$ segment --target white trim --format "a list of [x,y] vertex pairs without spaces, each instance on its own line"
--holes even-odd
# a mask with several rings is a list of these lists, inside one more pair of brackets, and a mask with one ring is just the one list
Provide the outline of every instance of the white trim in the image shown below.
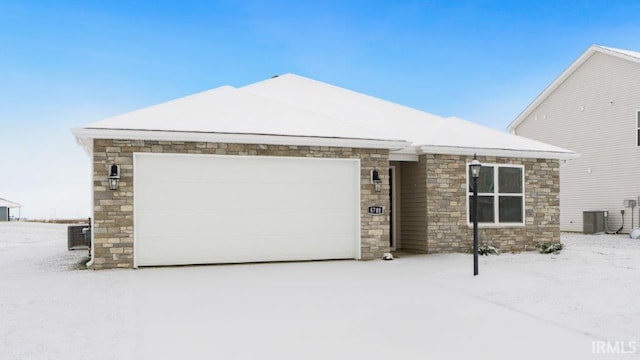
[[[505,223],[501,224],[487,223],[482,223],[478,222],[478,228],[525,228],[527,224],[513,223]],[[473,223],[467,223],[467,228],[473,228]]]
[[[131,179],[133,191],[132,200],[133,198],[133,217],[132,221],[133,225],[133,268],[136,269],[138,268],[137,259],[138,250],[137,252],[138,227],[136,225],[137,216],[136,195],[137,194],[135,176],[136,172],[136,168],[137,156],[141,153],[135,152],[132,155],[132,170]],[[153,153],[146,153],[149,154],[155,154]],[[161,154],[160,152],[156,154]]]
[[390,245],[390,250],[394,251],[400,248],[399,239],[397,235],[397,214],[398,210],[397,203],[397,166],[393,165],[388,166],[392,171],[392,178],[390,179],[392,184],[390,191],[392,199],[393,200],[390,206],[392,210],[390,216],[390,220],[393,229],[393,233],[390,232],[390,236],[394,239],[392,248]]
[[410,146],[409,142],[401,140],[358,139],[313,137],[274,135],[248,134],[211,133],[195,132],[155,131],[137,130],[111,129],[78,128],[74,128],[70,131],[75,135],[77,142],[85,149],[92,148],[92,139],[117,139],[140,140],[175,141],[194,141],[228,143],[308,146],[326,146],[399,150]]
[[0,205],[1,207],[5,207],[8,209],[17,208],[21,208],[22,206],[22,205],[5,199],[1,199],[0,197]]
[[106,129],[74,128],[70,130],[74,135],[78,144],[90,155],[93,147],[93,139],[119,139],[169,141],[194,141],[228,143],[309,146],[325,146],[378,149],[390,149],[390,161],[417,161],[420,154],[428,153],[462,155],[472,155],[476,153],[488,156],[496,156],[530,158],[542,158],[568,160],[578,158],[579,154],[573,153],[539,151],[460,147],[446,146],[412,146],[409,142],[401,140],[352,139],[340,138],[305,137],[269,135],[246,134],[206,133],[156,131]]
[[91,186],[90,187],[91,191],[90,195],[91,207],[91,220],[90,224],[91,232],[91,242],[90,247],[91,255],[90,259],[86,264],[87,267],[91,267],[93,265],[95,257],[95,225],[94,227],[95,221],[95,202],[94,198],[95,194],[94,181],[94,167],[93,154],[89,153],[91,159],[90,164],[90,168],[89,166],[91,172],[90,177]]
[[598,52],[633,62],[640,63],[640,58],[635,57],[625,53],[608,48],[596,45],[592,45],[567,68],[549,85],[545,89],[508,125],[507,129],[513,133],[515,133],[515,128],[531,115],[531,113],[567,79],[583,64],[594,54]]
[[538,158],[564,160],[569,160],[578,158],[581,155],[573,152],[564,153],[558,152],[536,151],[500,149],[463,147],[441,146],[421,146],[420,148],[423,153],[441,154],[460,155],[472,155],[476,154],[484,156],[493,156],[517,158]]
[[390,153],[389,156],[389,161],[399,161],[418,162],[419,160],[419,155],[417,154],[401,153]]
[[361,182],[362,182],[361,175],[362,170],[361,167],[361,159],[359,158],[349,159],[354,160],[357,164],[355,170],[355,178],[356,180],[354,185],[355,189],[356,199],[358,206],[354,207],[356,212],[355,217],[357,224],[356,223],[355,245],[356,247],[355,252],[356,256],[355,260],[360,260],[361,258],[362,247],[361,222],[362,215],[364,211],[363,206],[361,192],[362,187]]
[[74,128],[70,129],[70,130],[72,134],[73,134],[77,144],[79,145],[92,160],[93,162],[93,151],[92,153],[93,147],[93,139],[81,135],[81,131],[80,133],[81,128]]
[[[496,227],[500,228],[509,227],[522,227],[526,226],[526,186],[525,182],[526,178],[525,173],[525,166],[519,164],[497,163],[482,163],[482,167],[493,167],[494,185],[494,193],[478,193],[478,197],[483,196],[492,196],[494,199],[494,223],[478,222],[479,227]],[[522,197],[522,222],[499,222],[499,196],[517,196]],[[499,167],[512,168],[521,168],[522,193],[499,193]],[[466,218],[468,226],[473,226],[470,217],[470,211],[471,213],[469,197],[473,195],[473,191],[469,191],[470,184],[469,173],[469,168],[470,162],[468,162],[465,167],[466,185]]]

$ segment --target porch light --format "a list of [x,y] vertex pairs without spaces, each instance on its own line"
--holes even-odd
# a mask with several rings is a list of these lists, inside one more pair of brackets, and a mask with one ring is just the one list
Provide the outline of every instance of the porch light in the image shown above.
[[473,240],[474,262],[474,276],[478,275],[478,201],[477,180],[479,176],[481,167],[481,163],[477,159],[476,154],[474,154],[474,158],[469,166],[470,168],[473,181],[473,206],[472,210],[473,218]]
[[119,184],[120,174],[118,165],[113,164],[109,166],[109,174],[108,178],[109,188],[111,190],[118,190]]
[[371,180],[374,185],[375,191],[377,192],[381,191],[381,187],[382,181],[379,175],[379,172],[377,168],[373,170],[372,171],[371,176]]
[[[477,154],[474,154],[474,158],[470,164],[469,166],[471,170],[472,176],[475,180],[476,179],[478,178],[480,173],[481,163],[477,160],[476,155]],[[474,187],[475,189],[475,184]]]

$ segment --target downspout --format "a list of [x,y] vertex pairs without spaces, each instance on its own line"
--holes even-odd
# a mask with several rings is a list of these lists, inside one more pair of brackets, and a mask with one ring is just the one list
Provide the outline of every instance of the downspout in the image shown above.
[[91,216],[89,225],[91,230],[90,249],[90,260],[86,264],[87,268],[91,268],[94,262],[95,250],[95,243],[94,238],[95,234],[94,227],[94,221],[95,217],[94,210],[94,201],[93,178],[93,168],[94,164],[93,157],[93,150],[90,154],[91,162],[91,166],[90,168],[91,172],[90,176],[91,184],[91,192],[90,196],[91,200]]
[[77,144],[84,150],[89,157],[91,165],[90,168],[90,174],[89,178],[91,183],[90,189],[91,207],[90,214],[91,214],[89,226],[91,230],[90,259],[85,265],[89,268],[94,264],[95,248],[95,243],[94,239],[95,235],[94,218],[95,220],[94,207],[94,189],[93,180],[94,168],[93,143],[94,139],[93,137],[79,134],[82,128],[73,128],[69,130],[74,136]]

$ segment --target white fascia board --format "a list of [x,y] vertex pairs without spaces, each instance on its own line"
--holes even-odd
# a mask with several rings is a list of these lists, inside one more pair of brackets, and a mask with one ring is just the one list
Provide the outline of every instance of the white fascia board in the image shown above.
[[0,199],[0,205],[1,207],[14,208],[21,208],[22,206],[22,205],[17,203],[2,199]]
[[407,147],[403,149],[399,150],[390,151],[389,157],[389,161],[406,161],[415,162],[419,161],[419,148],[414,146],[410,146],[412,147]]
[[408,141],[400,140],[353,139],[345,138],[334,138],[275,135],[245,134],[212,133],[194,132],[154,131],[113,129],[75,128],[71,130],[77,141],[83,148],[92,150],[92,139],[99,139],[153,140],[158,141],[192,141],[207,142],[253,144],[308,146],[325,146],[358,148],[381,149],[398,150],[403,149],[411,145]]
[[389,155],[389,161],[399,161],[418,162],[419,160],[419,155],[415,153],[414,154],[404,153],[394,153],[392,151]]
[[621,49],[612,48],[596,45],[594,45],[598,50],[604,53],[627,60],[638,63],[640,63],[640,53],[633,51],[629,51]]
[[81,130],[84,130],[81,128],[72,128],[70,131],[74,136],[77,144],[82,148],[83,148],[89,157],[92,158],[93,144],[92,138],[87,137],[82,134]]
[[570,160],[578,158],[581,155],[571,152],[566,153],[560,152],[518,150],[506,149],[478,148],[451,147],[447,146],[421,146],[420,149],[422,153],[460,155],[467,155],[471,156],[475,154],[482,156],[492,156],[518,158],[536,158],[547,159]]

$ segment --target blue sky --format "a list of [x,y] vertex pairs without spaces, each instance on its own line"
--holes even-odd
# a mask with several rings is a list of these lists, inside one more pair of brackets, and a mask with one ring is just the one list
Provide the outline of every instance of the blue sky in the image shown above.
[[88,216],[90,207],[90,162],[67,130],[72,127],[225,84],[241,86],[284,73],[292,72],[444,116],[454,115],[501,130],[557,76],[592,43],[640,51],[640,1],[330,1],[314,2],[292,1],[0,1],[0,139],[5,155],[0,157],[0,196],[26,205],[22,215],[39,218]]

